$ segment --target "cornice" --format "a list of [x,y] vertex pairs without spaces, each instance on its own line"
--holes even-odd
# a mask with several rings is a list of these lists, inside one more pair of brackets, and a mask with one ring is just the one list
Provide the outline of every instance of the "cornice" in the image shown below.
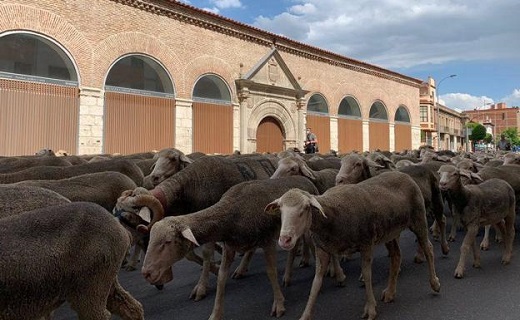
[[109,0],[114,2],[133,7],[137,9],[164,16],[185,23],[193,25],[264,46],[269,47],[275,46],[278,50],[307,59],[325,63],[334,66],[382,78],[418,88],[421,86],[422,80],[411,77],[360,61],[353,59],[325,50],[295,41],[285,37],[259,29],[219,15],[199,9],[195,7],[173,0]]

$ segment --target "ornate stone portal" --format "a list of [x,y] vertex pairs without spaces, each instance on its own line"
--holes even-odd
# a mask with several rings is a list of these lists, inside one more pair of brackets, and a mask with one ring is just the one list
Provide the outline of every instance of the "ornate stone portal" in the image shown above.
[[283,132],[283,150],[303,145],[301,139],[304,128],[304,122],[302,108],[305,104],[303,98],[308,91],[303,90],[283,60],[276,48],[272,48],[270,52],[265,56],[246,74],[241,76],[236,82],[240,106],[240,133],[242,137],[240,148],[244,153],[257,152],[257,132],[259,124],[264,118],[269,117],[275,118]]

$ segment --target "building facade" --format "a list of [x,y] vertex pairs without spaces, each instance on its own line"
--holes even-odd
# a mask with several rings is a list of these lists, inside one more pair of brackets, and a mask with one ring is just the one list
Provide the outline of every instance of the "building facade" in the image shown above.
[[32,154],[40,148],[64,149],[73,154],[128,153],[175,147],[187,153],[198,151],[208,153],[255,152],[275,152],[294,147],[302,148],[307,126],[317,134],[321,152],[333,149],[341,152],[382,149],[391,151],[418,148],[421,142],[421,124],[419,117],[420,80],[285,38],[175,1],[97,0],[40,0],[5,0],[0,5],[0,155]]
[[468,141],[464,128],[467,120],[464,114],[445,106],[437,102],[437,91],[435,80],[431,77],[421,85],[420,94],[420,109],[421,141],[421,145],[428,145],[433,147],[437,150],[452,150],[450,151],[466,150],[467,141]]
[[501,133],[508,128],[520,128],[520,111],[518,107],[507,108],[506,103],[498,103],[496,104],[490,105],[485,108],[480,107],[473,110],[464,111],[464,113],[471,122],[477,122],[485,125],[493,136],[493,141],[500,138]]

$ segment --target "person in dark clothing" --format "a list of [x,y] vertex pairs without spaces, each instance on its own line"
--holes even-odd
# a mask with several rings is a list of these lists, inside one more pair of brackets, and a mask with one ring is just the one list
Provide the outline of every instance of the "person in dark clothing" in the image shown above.
[[505,151],[509,151],[511,150],[511,146],[510,142],[505,139],[505,135],[503,134],[502,133],[501,138],[498,142],[497,146],[499,150]]
[[307,128],[306,131],[305,149],[305,153],[308,154],[316,153],[316,149],[318,141],[318,140],[315,134],[313,132],[312,134],[311,128]]

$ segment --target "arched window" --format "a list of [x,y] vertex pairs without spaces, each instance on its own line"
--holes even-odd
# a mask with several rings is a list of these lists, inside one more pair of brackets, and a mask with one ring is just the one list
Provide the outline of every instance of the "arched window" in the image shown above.
[[400,122],[410,122],[410,118],[409,114],[407,110],[404,106],[400,106],[397,110],[395,115],[395,119],[393,120]]
[[[37,35],[26,33],[15,33],[0,37],[0,73],[9,78],[9,74],[16,74],[31,77],[30,81],[35,81],[48,82],[44,79],[50,79],[69,82],[76,86],[78,79],[77,73],[72,61],[63,49],[51,41],[43,37]],[[39,80],[33,77],[39,77]]]
[[371,119],[388,120],[388,117],[385,106],[379,101],[377,101],[372,104],[369,115],[370,120]]
[[[131,91],[133,90],[149,92],[163,93],[172,95],[174,92],[172,82],[165,69],[156,61],[146,56],[140,55],[131,55],[121,59],[114,64],[110,70],[106,80],[106,88],[111,91]],[[132,90],[120,90],[123,88]]]
[[196,84],[193,91],[193,101],[216,103],[221,104],[231,104],[231,98],[230,91],[225,83],[222,79],[215,75],[205,75],[199,79]]
[[319,94],[313,94],[315,95],[311,96],[308,102],[307,106],[307,110],[308,112],[312,112],[328,114],[328,107],[327,103],[323,97]]
[[338,111],[338,115],[342,116],[359,117],[360,119],[361,115],[360,108],[357,102],[354,98],[349,96],[349,97],[344,98],[341,102]]

